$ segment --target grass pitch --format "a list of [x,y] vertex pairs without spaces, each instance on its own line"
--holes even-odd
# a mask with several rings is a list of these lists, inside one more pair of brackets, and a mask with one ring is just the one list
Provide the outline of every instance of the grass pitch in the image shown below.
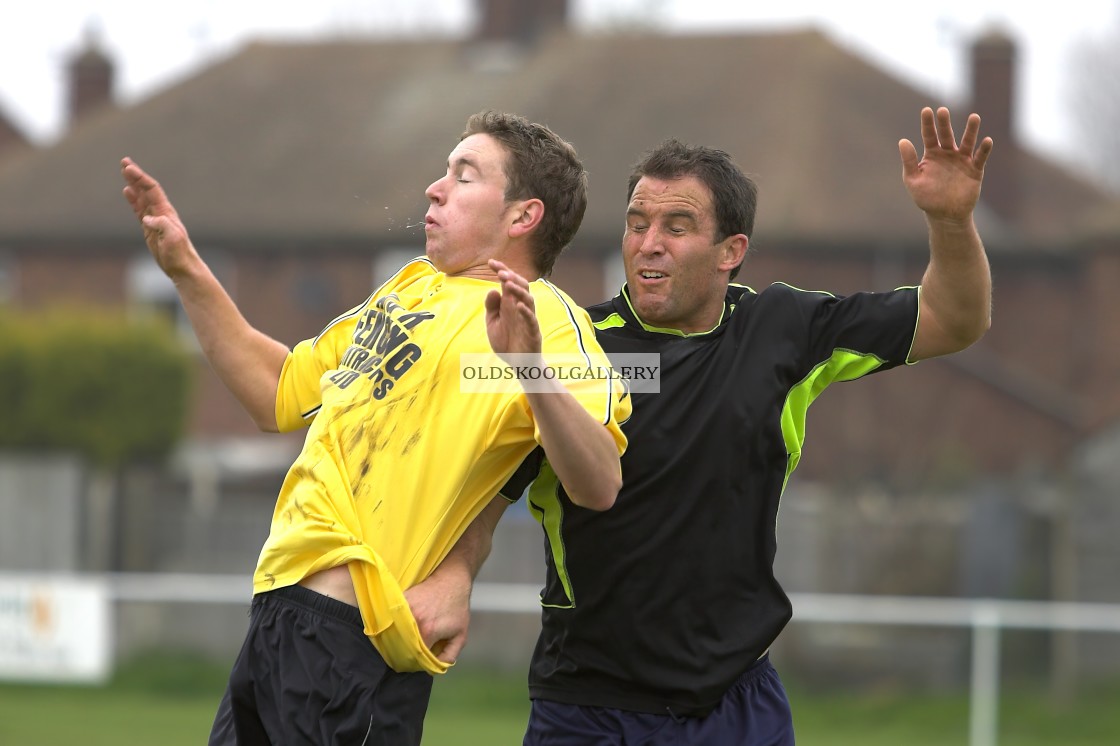
[[[225,685],[226,667],[191,657],[139,658],[121,667],[108,686],[95,687],[0,684],[0,743],[4,746],[60,746],[79,743],[89,746],[196,746],[205,743],[215,709]],[[943,746],[968,743],[968,693],[934,696],[891,691],[871,693],[829,693],[804,689],[787,680],[799,744],[808,746]],[[516,746],[520,744],[528,711],[524,673],[508,674],[463,667],[436,681],[425,729],[424,746]],[[1009,686],[1001,703],[999,746],[1103,746],[1120,742],[1120,684],[1084,686],[1071,703],[1056,705],[1041,688]]]

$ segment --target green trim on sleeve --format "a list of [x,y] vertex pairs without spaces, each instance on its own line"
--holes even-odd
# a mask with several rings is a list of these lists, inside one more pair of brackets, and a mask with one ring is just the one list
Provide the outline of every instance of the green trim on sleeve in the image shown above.
[[820,393],[830,384],[836,381],[852,380],[868,374],[884,364],[882,359],[874,355],[841,349],[833,350],[831,357],[819,364],[799,383],[792,388],[788,394],[781,413],[781,428],[788,457],[785,477],[782,488],[783,493],[790,477],[799,462],[805,438],[807,410]]
[[574,608],[575,604],[571,581],[567,571],[564,546],[561,530],[563,507],[559,498],[560,481],[546,458],[542,463],[539,475],[528,487],[527,508],[544,529],[555,570],[568,600],[568,604],[547,604],[542,596],[541,605],[553,608]]

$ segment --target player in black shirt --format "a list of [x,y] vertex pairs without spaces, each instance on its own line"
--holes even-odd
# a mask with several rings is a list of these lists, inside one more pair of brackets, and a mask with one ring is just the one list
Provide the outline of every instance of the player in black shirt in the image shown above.
[[[623,248],[627,283],[615,299],[588,309],[607,354],[659,353],[660,393],[633,393],[633,416],[623,427],[630,444],[622,459],[623,487],[613,509],[600,514],[580,509],[569,501],[546,462],[531,458],[502,493],[517,494],[529,482],[528,501],[546,531],[547,581],[542,594],[543,624],[529,674],[532,708],[525,746],[596,744],[793,744],[793,727],[785,692],[765,653],[792,615],[789,601],[774,576],[775,527],[780,497],[801,453],[807,407],[828,384],[963,349],[981,337],[990,323],[991,274],[972,218],[992,140],[979,141],[979,116],[970,116],[958,147],[946,109],[921,114],[924,153],[920,162],[910,141],[900,141],[904,184],[929,225],[931,260],[920,287],[839,297],[777,284],[758,292],[731,283],[744,257],[753,227],[757,188],[721,151],[669,141],[647,155],[633,171]],[[465,574],[476,570],[488,543],[480,529],[445,564]]]

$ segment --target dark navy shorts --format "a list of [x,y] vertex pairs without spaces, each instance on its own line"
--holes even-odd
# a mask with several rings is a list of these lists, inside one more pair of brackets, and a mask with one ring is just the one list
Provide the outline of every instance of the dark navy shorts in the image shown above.
[[764,657],[740,677],[710,714],[701,718],[651,714],[609,708],[574,705],[539,699],[533,699],[529,723],[522,746],[792,746],[795,742],[790,706],[783,685],[768,658]]
[[390,669],[364,633],[359,609],[297,585],[255,595],[252,603],[249,629],[216,716],[209,742],[210,746],[271,746],[276,745],[419,746],[422,727],[432,688],[432,677],[425,672],[398,673]]

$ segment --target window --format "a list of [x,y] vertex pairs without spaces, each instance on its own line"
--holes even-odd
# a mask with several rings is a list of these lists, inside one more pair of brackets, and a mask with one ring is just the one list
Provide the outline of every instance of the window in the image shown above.
[[423,256],[425,252],[423,248],[389,247],[378,251],[373,260],[372,272],[373,276],[373,287],[376,288],[383,284],[408,262],[418,257]]
[[[164,273],[148,253],[134,256],[127,267],[126,290],[130,312],[138,316],[153,316],[163,317],[177,329],[181,338],[194,349],[200,349],[188,316],[183,308],[174,284]],[[234,275],[231,263],[220,254],[214,256],[215,252],[209,251],[206,258],[208,266],[229,293],[233,295],[232,280]]]
[[621,251],[616,248],[603,261],[603,299],[612,298],[619,293],[625,281],[625,269]]

